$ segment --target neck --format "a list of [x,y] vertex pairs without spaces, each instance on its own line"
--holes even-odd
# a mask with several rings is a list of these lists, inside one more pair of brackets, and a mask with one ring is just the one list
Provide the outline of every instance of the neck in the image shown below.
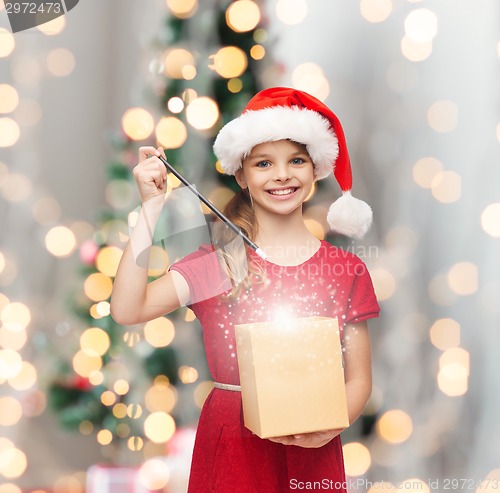
[[311,257],[319,247],[320,242],[307,228],[303,220],[301,207],[287,216],[270,214],[269,213],[261,214],[256,211],[256,217],[259,226],[257,235],[255,241],[259,247],[264,250],[272,262],[284,265],[294,265],[299,264]]

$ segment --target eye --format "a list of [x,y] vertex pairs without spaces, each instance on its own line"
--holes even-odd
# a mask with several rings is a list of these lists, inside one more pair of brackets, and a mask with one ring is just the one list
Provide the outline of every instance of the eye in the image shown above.
[[291,163],[297,165],[302,164],[306,161],[302,158],[299,157],[295,158],[290,161]]
[[261,161],[257,163],[256,162],[256,166],[260,168],[266,168],[272,165],[271,164],[269,161]]

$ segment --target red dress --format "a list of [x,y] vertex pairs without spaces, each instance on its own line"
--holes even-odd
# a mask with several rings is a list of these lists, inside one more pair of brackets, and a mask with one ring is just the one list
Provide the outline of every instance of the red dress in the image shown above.
[[[190,306],[201,323],[209,369],[215,382],[239,385],[234,324],[274,320],[277,310],[284,310],[293,317],[319,316],[337,317],[340,325],[359,322],[378,315],[379,311],[371,280],[365,264],[356,256],[322,241],[320,248],[309,260],[297,266],[281,266],[260,260],[252,250],[249,254],[251,262],[262,262],[267,276],[267,283],[256,283],[248,290],[243,290],[238,299],[224,300],[218,295],[231,287],[221,272],[212,246],[204,246],[170,267],[183,276],[189,284],[191,299]],[[201,413],[193,456],[188,493],[283,493],[305,488],[305,482],[319,482],[325,490],[344,492],[345,475],[340,437],[336,437],[325,446],[314,449],[282,445],[257,437],[244,427],[240,392],[215,389],[207,397]]]

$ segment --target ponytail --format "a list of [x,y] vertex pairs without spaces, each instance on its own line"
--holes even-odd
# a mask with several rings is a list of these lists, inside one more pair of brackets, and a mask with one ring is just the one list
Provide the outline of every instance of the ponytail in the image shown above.
[[[235,233],[222,223],[219,223],[221,227],[216,228],[213,238],[213,242],[220,259],[222,266],[233,283],[233,288],[229,294],[223,297],[228,298],[237,296],[243,287],[249,287],[251,283],[251,279],[256,276],[262,280],[264,278],[262,268],[249,260],[246,245],[238,241],[233,243]],[[250,196],[248,189],[241,189],[232,197],[223,210],[224,215],[240,228],[245,235],[254,240],[258,231],[258,224],[255,217]]]

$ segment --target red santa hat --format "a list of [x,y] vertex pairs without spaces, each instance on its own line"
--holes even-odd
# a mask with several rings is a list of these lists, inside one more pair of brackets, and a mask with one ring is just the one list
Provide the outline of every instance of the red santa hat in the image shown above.
[[338,118],[329,108],[316,98],[304,92],[292,88],[276,87],[263,90],[255,95],[248,103],[241,116],[226,124],[220,131],[214,143],[214,151],[225,173],[232,175],[241,167],[242,161],[251,151],[253,147],[261,143],[288,139],[305,145],[314,164],[317,179],[322,179],[333,173],[343,193],[329,208],[327,219],[333,231],[355,238],[361,238],[370,227],[372,220],[372,211],[368,204],[351,196],[352,176],[349,156],[344,133]]

